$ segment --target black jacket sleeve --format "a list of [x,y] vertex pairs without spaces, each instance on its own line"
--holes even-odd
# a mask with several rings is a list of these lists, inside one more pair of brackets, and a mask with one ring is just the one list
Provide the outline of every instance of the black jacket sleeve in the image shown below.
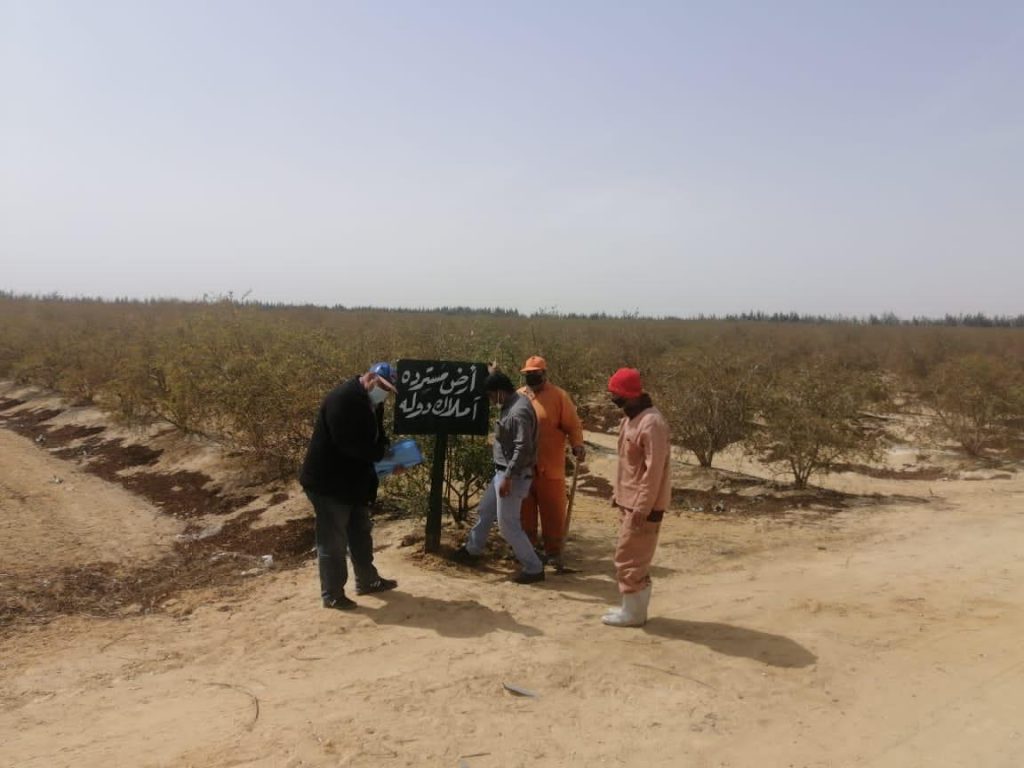
[[327,404],[325,412],[325,419],[331,441],[341,455],[373,462],[379,461],[386,452],[388,445],[383,429],[383,406],[379,406],[375,412],[369,408],[369,399],[357,380],[353,386],[346,386],[340,396]]

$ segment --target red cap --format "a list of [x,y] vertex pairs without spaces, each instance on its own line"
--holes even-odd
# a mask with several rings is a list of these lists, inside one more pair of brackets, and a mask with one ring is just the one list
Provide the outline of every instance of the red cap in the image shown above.
[[547,371],[547,365],[545,359],[540,356],[535,355],[528,358],[520,371],[522,373],[537,371]]
[[643,395],[643,386],[640,373],[637,369],[631,368],[620,368],[611,376],[608,382],[608,391],[617,396],[628,398],[635,398]]

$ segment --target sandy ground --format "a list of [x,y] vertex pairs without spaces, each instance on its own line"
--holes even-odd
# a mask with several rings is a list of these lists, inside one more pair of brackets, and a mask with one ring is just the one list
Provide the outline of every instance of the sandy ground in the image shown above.
[[38,449],[28,450],[25,439],[0,429],[0,538],[3,542],[2,570],[23,576],[32,575],[44,578],[54,569],[67,564],[101,558],[119,562],[138,561],[155,558],[165,552],[174,536],[182,530],[179,522],[162,515],[148,503],[115,484],[106,482]]
[[[823,484],[859,496],[841,510],[796,509],[790,514],[729,516],[681,509],[666,519],[656,560],[652,620],[642,629],[604,628],[598,618],[616,598],[610,560],[615,521],[604,500],[578,495],[570,557],[579,570],[528,588],[507,583],[508,562],[477,571],[422,556],[401,541],[420,524],[399,520],[377,527],[378,566],[401,587],[383,596],[359,598],[360,610],[344,613],[320,609],[315,562],[261,572],[237,583],[185,591],[151,614],[103,618],[72,616],[16,627],[0,641],[0,766],[602,766],[954,766],[1020,768],[1024,759],[1024,477],[1019,471],[964,471],[962,466],[947,479],[887,481],[844,472]],[[36,573],[48,563],[154,556],[180,526],[117,485],[79,472],[27,438],[0,430],[0,526],[4,574]],[[595,475],[611,468],[608,437],[590,435]],[[680,463],[676,487],[706,486],[714,476]],[[292,487],[279,506],[305,513],[304,501]],[[739,456],[725,456],[724,468],[749,472],[758,468]],[[890,457],[899,467],[914,463],[914,449]],[[503,685],[525,688],[532,696],[513,695]]]

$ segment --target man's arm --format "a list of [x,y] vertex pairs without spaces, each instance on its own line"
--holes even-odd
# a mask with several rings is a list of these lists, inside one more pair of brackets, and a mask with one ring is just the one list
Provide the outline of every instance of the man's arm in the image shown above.
[[582,426],[577,410],[570,396],[563,390],[561,394],[562,404],[560,409],[560,418],[559,429],[567,436],[574,455],[580,461],[585,460],[585,451]]
[[531,404],[527,403],[527,408],[515,408],[511,414],[513,442],[513,454],[508,458],[507,475],[520,474],[531,467],[527,465],[528,457],[535,455],[536,427],[536,418]]
[[513,474],[522,474],[526,469],[530,468],[527,464],[529,456],[536,456],[537,423],[535,414],[532,404],[527,403],[527,408],[518,408],[513,410],[510,415],[513,443],[512,457],[507,457],[508,462],[507,467],[498,487],[498,494],[503,498],[508,496],[511,491],[511,479]]
[[332,442],[342,455],[374,462],[378,461],[385,455],[387,443],[381,439],[383,432],[379,434],[375,415],[355,393],[346,393],[328,403],[325,415]]

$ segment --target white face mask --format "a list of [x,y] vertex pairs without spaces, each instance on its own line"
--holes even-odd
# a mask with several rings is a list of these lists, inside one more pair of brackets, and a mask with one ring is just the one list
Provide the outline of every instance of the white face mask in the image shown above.
[[373,389],[369,390],[368,395],[372,404],[375,406],[383,402],[388,398],[389,392],[384,388],[376,385]]

